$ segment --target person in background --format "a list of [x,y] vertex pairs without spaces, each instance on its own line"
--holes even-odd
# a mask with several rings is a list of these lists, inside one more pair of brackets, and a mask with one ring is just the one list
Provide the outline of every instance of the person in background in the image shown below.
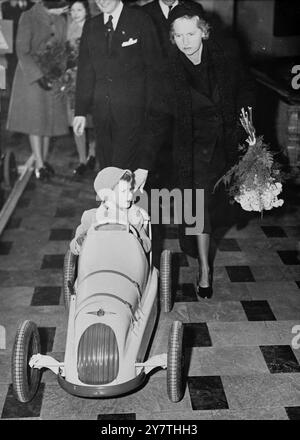
[[[161,121],[157,120],[153,131],[158,134],[163,124],[163,120],[171,112],[175,118],[174,159],[176,166],[176,180],[178,188],[191,190],[195,202],[202,206],[200,199],[196,199],[196,189],[202,189],[204,193],[204,226],[202,231],[194,231],[195,235],[186,235],[185,222],[179,228],[180,248],[186,253],[199,259],[199,274],[197,282],[197,293],[199,297],[208,298],[212,297],[212,272],[209,261],[210,235],[212,230],[213,196],[213,187],[221,175],[234,164],[238,157],[238,145],[245,140],[244,130],[239,123],[239,116],[242,107],[253,106],[255,102],[254,84],[241,58],[238,46],[234,40],[216,40],[210,34],[210,26],[203,14],[203,10],[196,2],[183,2],[172,9],[168,17],[171,35],[174,45],[169,57],[169,75],[165,87],[169,86],[169,99],[161,112]],[[184,197],[184,209],[192,213],[191,202]]]
[[88,20],[85,24],[80,44],[76,92],[74,127],[75,134],[82,134],[86,126],[86,117],[88,113],[92,112],[97,147],[96,151],[101,169],[110,165],[135,171],[136,186],[142,189],[147,179],[149,169],[156,153],[156,145],[151,144],[149,133],[147,129],[153,109],[161,92],[160,87],[162,68],[162,59],[160,47],[154,26],[150,17],[139,8],[130,7],[118,0],[96,0],[97,5],[103,13]]
[[7,0],[1,3],[2,18],[6,20],[11,20],[13,23],[13,52],[6,55],[8,64],[7,69],[7,75],[9,90],[11,90],[12,82],[16,67],[18,62],[16,52],[16,38],[18,26],[19,21],[22,13],[27,10],[31,9],[31,7],[35,4],[29,0]]
[[[74,137],[79,157],[79,164],[73,172],[74,176],[82,176],[88,168],[93,170],[95,167],[95,144],[94,140],[90,140],[91,134],[92,123],[91,118],[88,115],[86,129],[81,136],[74,133]],[[74,48],[76,52],[78,49],[83,27],[86,20],[89,16],[89,6],[87,0],[76,0],[70,4],[70,15],[68,23],[67,40]],[[68,107],[69,123],[72,127],[74,116],[74,99],[68,99]],[[86,149],[87,139],[89,140],[89,154],[87,159]],[[86,136],[87,130],[89,130],[88,136]],[[77,71],[77,66],[73,68]]]
[[52,14],[49,8],[59,7],[59,3],[44,0],[40,3],[36,3],[30,10],[23,13],[20,20],[17,34],[16,47],[18,62],[14,78],[8,113],[7,130],[28,134],[31,148],[35,158],[35,175],[37,179],[48,180],[55,171],[47,161],[50,137],[69,134],[66,103],[63,98],[57,96],[52,90],[52,84],[42,71],[36,57],[38,53],[46,48],[50,41],[55,41],[64,45],[66,41],[66,23],[64,18],[57,14]]

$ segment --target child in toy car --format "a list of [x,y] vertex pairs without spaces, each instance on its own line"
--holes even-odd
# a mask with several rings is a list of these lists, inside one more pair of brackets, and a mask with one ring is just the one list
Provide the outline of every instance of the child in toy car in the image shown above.
[[81,223],[77,228],[74,239],[70,242],[70,249],[73,254],[79,255],[84,240],[89,229],[93,224],[114,223],[128,224],[134,227],[146,253],[150,252],[151,246],[151,241],[146,232],[149,224],[149,217],[146,211],[141,208],[136,206],[133,202],[134,174],[129,170],[125,170],[115,167],[107,167],[99,172],[94,182],[94,188],[97,194],[97,200],[100,200],[100,206],[83,212]]

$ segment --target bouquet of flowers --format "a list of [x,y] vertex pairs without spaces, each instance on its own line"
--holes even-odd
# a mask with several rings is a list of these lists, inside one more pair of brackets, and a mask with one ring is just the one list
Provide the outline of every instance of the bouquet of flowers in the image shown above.
[[215,188],[222,182],[228,187],[229,196],[235,201],[239,203],[244,210],[261,212],[264,210],[270,210],[275,207],[279,207],[283,205],[284,201],[278,197],[282,190],[282,179],[279,165],[275,162],[273,153],[269,149],[268,145],[264,143],[262,136],[257,138],[255,132],[252,119],[252,108],[248,106],[248,111],[241,109],[240,121],[248,136],[246,142],[249,144],[238,147],[244,153],[239,162],[236,164],[216,183]]
[[58,80],[56,85],[57,93],[61,95],[67,96],[70,102],[70,105],[72,109],[74,108],[76,80],[77,72],[77,66],[79,51],[79,43],[80,39],[78,39],[74,45],[67,41],[65,48],[66,64],[66,69],[63,73]]
[[65,45],[58,41],[54,38],[50,38],[46,44],[45,49],[36,53],[35,57],[36,61],[40,67],[43,74],[52,85],[52,88],[54,88],[56,83],[64,73],[66,69],[66,49]]

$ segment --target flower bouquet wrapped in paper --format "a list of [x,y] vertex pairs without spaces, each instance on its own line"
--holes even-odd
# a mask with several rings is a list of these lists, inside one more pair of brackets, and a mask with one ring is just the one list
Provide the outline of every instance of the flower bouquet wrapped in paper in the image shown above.
[[68,97],[70,103],[71,109],[74,109],[75,101],[75,94],[77,71],[77,67],[79,51],[79,45],[80,39],[77,39],[74,45],[69,42],[66,43],[65,53],[66,59],[66,69],[65,71],[58,80],[56,86],[57,92],[59,95],[63,95]]
[[246,141],[248,145],[238,147],[243,154],[238,163],[233,166],[215,185],[216,188],[220,183],[224,183],[232,200],[238,202],[244,210],[261,212],[265,210],[270,210],[275,207],[280,207],[284,203],[283,199],[278,199],[279,194],[282,192],[282,179],[279,165],[274,159],[274,155],[270,150],[268,146],[263,140],[263,136],[256,138],[256,134],[252,119],[252,108],[249,106],[247,111],[241,109],[240,121],[248,136]]
[[64,73],[67,67],[66,60],[66,48],[65,44],[61,43],[54,38],[50,38],[46,44],[45,49],[38,52],[35,56],[36,61],[38,64],[43,74],[52,85],[52,88],[55,88],[56,83],[61,77]]

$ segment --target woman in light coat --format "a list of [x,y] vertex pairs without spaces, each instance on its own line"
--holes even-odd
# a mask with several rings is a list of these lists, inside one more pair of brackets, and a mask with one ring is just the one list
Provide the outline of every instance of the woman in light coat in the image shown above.
[[66,22],[63,16],[51,13],[49,8],[56,4],[50,1],[44,1],[34,5],[30,10],[23,13],[20,19],[16,43],[16,48],[18,59],[18,63],[14,79],[8,114],[7,129],[16,132],[28,134],[30,143],[35,159],[35,174],[37,179],[46,180],[54,173],[53,169],[46,161],[50,137],[68,134],[68,123],[66,101],[52,90],[52,84],[42,71],[37,61],[37,54],[45,50],[46,45],[51,38],[65,45],[66,37]]

